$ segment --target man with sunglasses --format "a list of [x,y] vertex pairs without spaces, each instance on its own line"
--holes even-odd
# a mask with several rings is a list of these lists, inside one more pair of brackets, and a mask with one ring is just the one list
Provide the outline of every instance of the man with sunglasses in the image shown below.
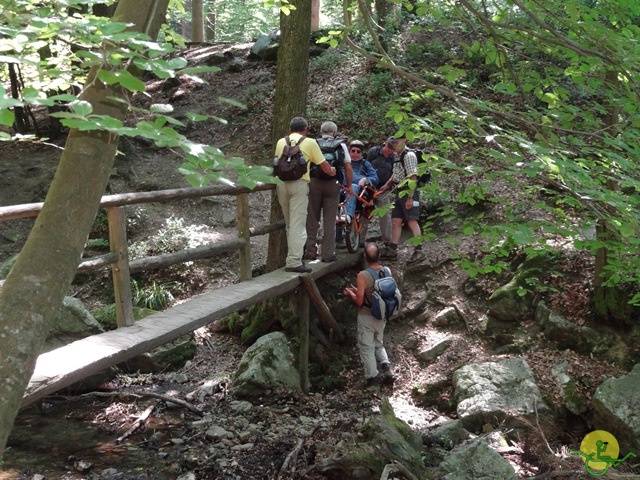
[[[367,184],[375,188],[378,183],[378,176],[376,171],[371,164],[371,163],[363,158],[364,144],[359,140],[354,140],[350,143],[349,150],[352,162],[351,165],[353,173],[353,177],[351,187],[352,191],[348,196],[345,205],[346,214],[347,214],[346,222],[350,224],[355,214],[357,198],[356,198]],[[361,244],[364,245],[365,236],[361,236]]]

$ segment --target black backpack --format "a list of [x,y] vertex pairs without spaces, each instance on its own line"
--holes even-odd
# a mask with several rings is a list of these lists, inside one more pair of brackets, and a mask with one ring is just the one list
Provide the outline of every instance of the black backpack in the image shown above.
[[389,157],[384,157],[381,146],[376,146],[371,149],[367,155],[367,159],[376,171],[378,175],[378,188],[382,187],[391,178],[393,171],[393,166],[395,155],[394,153]]
[[[420,171],[420,164],[427,164],[426,159],[425,161],[422,150],[416,149],[410,149],[406,148],[403,152],[398,162],[402,162],[402,166],[405,171],[405,175],[407,170],[404,164],[404,157],[407,151],[411,151],[416,155],[417,159],[418,168]],[[432,176],[430,171],[426,170],[425,173],[418,173],[417,184],[418,187],[421,187],[425,185],[430,182]]]
[[323,180],[338,180],[340,184],[344,184],[344,150],[341,144],[345,143],[345,139],[341,138],[324,137],[316,139],[326,161],[336,169],[336,176],[330,176],[325,173],[319,165],[312,164],[309,176]]
[[300,179],[307,171],[307,163],[299,146],[306,137],[302,136],[295,145],[291,145],[290,137],[286,135],[285,140],[286,143],[283,149],[281,156],[274,161],[274,175],[284,181],[291,181]]

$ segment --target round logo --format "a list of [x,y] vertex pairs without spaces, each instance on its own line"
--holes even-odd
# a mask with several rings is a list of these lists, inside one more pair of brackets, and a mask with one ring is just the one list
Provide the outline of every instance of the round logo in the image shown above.
[[[580,448],[580,452],[584,453],[583,459],[586,463],[588,459],[588,467],[592,470],[606,471],[611,461],[618,458],[620,449],[617,439],[609,432],[601,430],[596,430],[586,435],[582,441]],[[598,461],[598,459],[606,459],[610,461]]]

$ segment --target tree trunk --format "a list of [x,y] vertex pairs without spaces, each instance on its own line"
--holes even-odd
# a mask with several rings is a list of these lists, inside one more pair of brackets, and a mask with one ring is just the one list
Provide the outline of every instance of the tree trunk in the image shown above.
[[320,26],[320,0],[311,0],[311,31],[313,32],[319,30]]
[[214,42],[216,38],[216,12],[213,3],[209,2],[207,11],[206,12],[206,18],[205,27],[206,31],[205,36],[208,41]]
[[192,40],[195,42],[205,42],[204,16],[204,0],[192,0]]
[[[599,318],[609,321],[625,323],[629,318],[631,308],[629,304],[630,296],[621,286],[605,286],[604,284],[611,274],[606,268],[609,263],[608,257],[610,253],[605,247],[600,247],[596,253],[593,284],[594,290],[594,311]],[[610,132],[615,132],[619,119],[619,108],[610,104],[604,122]],[[605,222],[599,221],[596,228],[596,238],[604,244],[611,242],[613,234]],[[604,80],[608,83],[618,83],[617,72],[608,71]],[[616,190],[619,186],[612,180],[608,180],[606,186],[610,190]]]
[[[182,21],[181,28],[181,35],[187,40],[192,40],[192,21],[189,20],[188,17],[184,16]],[[191,0],[184,0],[184,6],[185,12],[192,11],[191,4]]]
[[[295,116],[301,116],[305,115],[308,86],[309,47],[311,28],[311,2],[307,0],[294,0],[290,2],[297,8],[288,15],[280,14],[281,35],[277,61],[276,84],[273,107],[273,119],[271,135],[274,147],[279,138],[288,134],[290,119]],[[284,266],[287,251],[286,233],[281,230],[269,236],[267,271],[271,271]],[[275,192],[272,196],[270,224],[283,218]]]
[[[0,460],[24,393],[43,345],[51,320],[58,311],[74,277],[89,233],[113,166],[118,138],[105,132],[95,131],[83,132],[73,129],[69,134],[62,157],[41,211],[23,248],[0,293],[0,379]],[[133,25],[130,29],[147,32],[154,39],[164,18],[169,0],[120,0],[114,18]],[[118,119],[124,119],[126,111],[123,103],[113,101],[110,97],[123,97],[123,91],[106,86],[96,79],[97,70],[91,70],[82,99],[92,104],[94,114],[111,116]]]

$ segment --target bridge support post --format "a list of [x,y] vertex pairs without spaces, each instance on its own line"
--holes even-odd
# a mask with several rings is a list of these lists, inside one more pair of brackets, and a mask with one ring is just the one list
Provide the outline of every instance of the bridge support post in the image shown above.
[[308,393],[310,386],[308,371],[309,341],[309,330],[310,308],[310,296],[305,292],[301,295],[300,304],[300,311],[299,336],[300,340],[299,361],[299,372],[301,388],[303,393]]
[[118,328],[126,326],[130,326],[134,324],[132,297],[126,233],[126,219],[124,206],[108,208],[109,240],[111,253],[117,253],[117,261],[111,264],[114,289],[116,316]]
[[249,195],[246,193],[240,193],[236,195],[237,203],[237,219],[238,237],[245,240],[245,244],[239,251],[240,275],[240,280],[244,281],[252,279],[251,254],[249,216]]

